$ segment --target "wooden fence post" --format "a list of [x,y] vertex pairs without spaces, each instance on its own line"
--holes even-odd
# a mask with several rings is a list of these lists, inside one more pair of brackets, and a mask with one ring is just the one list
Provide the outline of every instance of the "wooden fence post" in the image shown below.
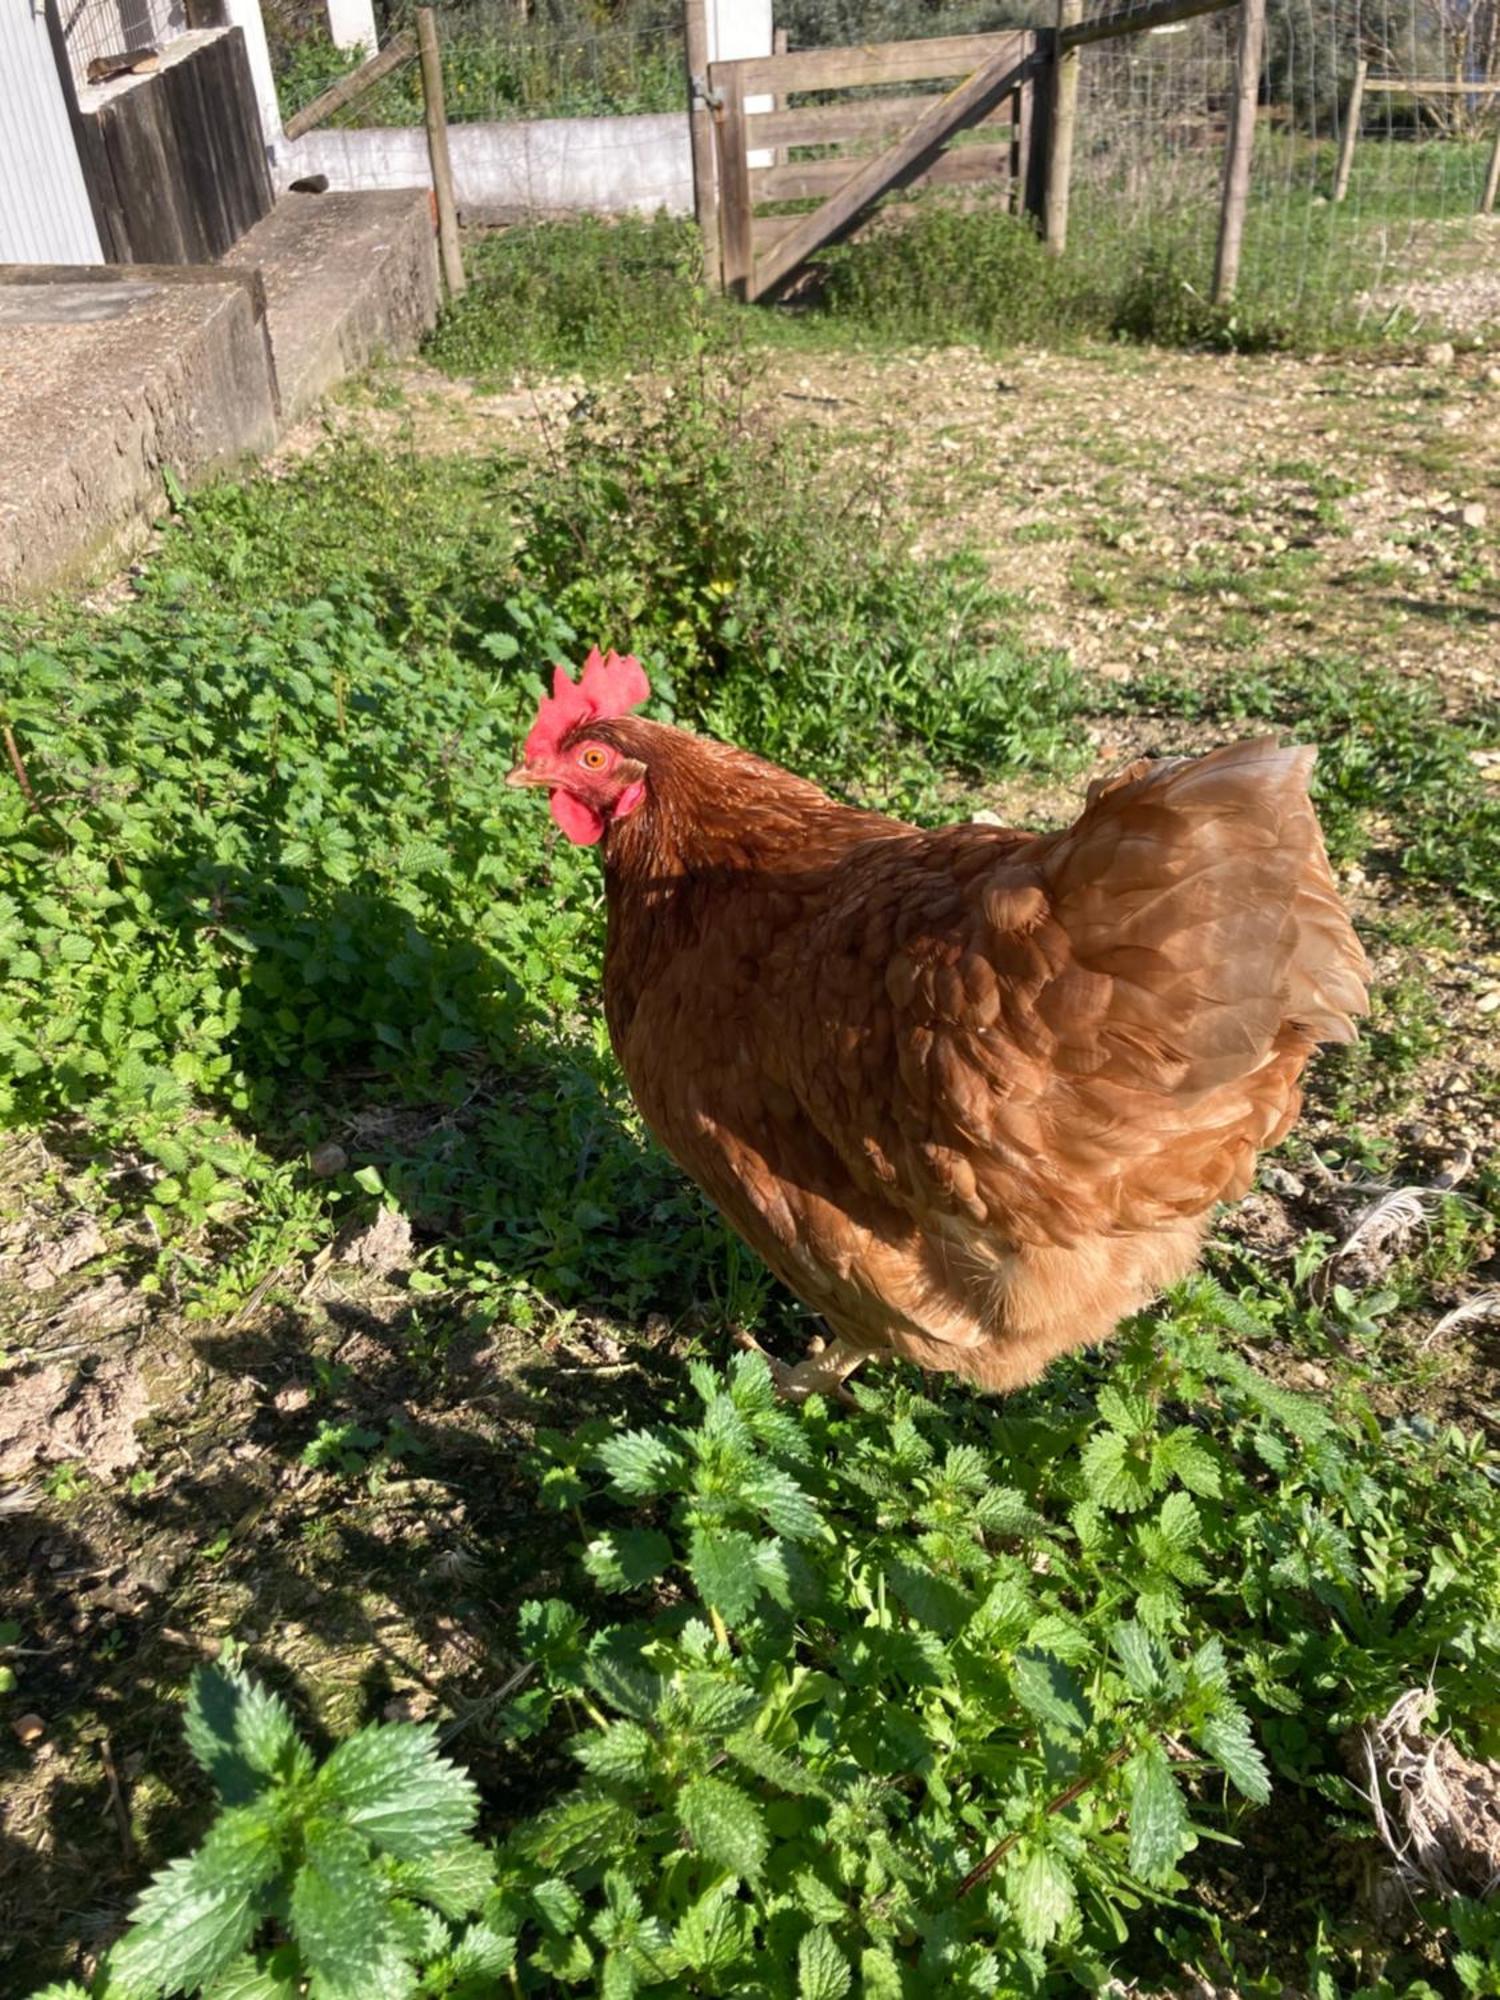
[[424,103],[424,115],[438,219],[441,259],[449,298],[460,296],[467,287],[461,252],[445,110],[441,57],[433,11],[429,6],[415,9]]
[[709,56],[705,0],[684,0],[684,43],[689,97],[690,131],[695,215],[701,235],[705,282],[711,290],[719,288],[722,272],[718,197],[715,168],[714,121],[707,101]]
[[1489,160],[1478,211],[1482,215],[1490,215],[1494,209],[1497,196],[1500,192],[1500,129],[1498,127]]
[[753,208],[749,176],[743,80],[738,64],[725,65],[713,116],[719,175],[723,289],[742,301],[750,298],[753,263]]
[[1045,193],[1045,245],[1052,255],[1061,256],[1066,249],[1076,111],[1079,83],[1080,50],[1063,44],[1064,31],[1082,21],[1083,0],[1058,0],[1051,58],[1052,82]]
[[1266,0],[1240,0],[1234,89],[1222,187],[1221,210],[1213,283],[1213,301],[1225,305],[1232,299],[1237,283],[1249,190],[1265,29]]
[[1369,64],[1362,58],[1357,61],[1346,109],[1332,200],[1336,204],[1343,202],[1347,194],[1359,130]]

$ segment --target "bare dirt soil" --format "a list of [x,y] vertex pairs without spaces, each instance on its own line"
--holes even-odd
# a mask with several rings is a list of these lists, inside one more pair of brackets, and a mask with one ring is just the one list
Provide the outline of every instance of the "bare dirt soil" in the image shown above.
[[[496,1340],[437,1314],[404,1283],[413,1245],[398,1227],[306,1259],[228,1322],[198,1322],[139,1283],[150,1256],[84,1214],[59,1160],[33,1137],[0,1153],[0,1622],[15,1688],[0,1697],[0,1984],[9,1993],[113,1925],[150,1865],[178,1847],[202,1800],[179,1746],[179,1699],[189,1670],[229,1633],[331,1733],[371,1715],[437,1716],[494,1801],[507,1799],[505,1757],[489,1725],[506,1675],[508,1617],[519,1596],[545,1593],[558,1527],[535,1509],[522,1455],[538,1421],[560,1426],[659,1394],[658,1372],[693,1331],[566,1320]],[[1321,655],[1436,680],[1452,713],[1492,709],[1500,695],[1500,366],[1482,351],[1387,362],[1259,360],[1118,350],[1074,354],[773,357],[755,393],[786,420],[814,424],[850,477],[875,483],[929,545],[968,540],[985,552],[1028,640],[1064,649],[1102,691],[1088,730],[1099,769],[1161,744],[1149,703],[1116,713],[1103,694],[1150,673],[1197,680]],[[1398,995],[1389,1091],[1363,1076],[1360,1121],[1404,1180],[1472,1177],[1494,1152],[1500,1103],[1500,958],[1494,937],[1451,915],[1439,937],[1389,881],[1355,871],[1348,886],[1371,931],[1377,979]],[[417,366],[375,378],[286,443],[283,461],[333,429],[425,450],[547,449],[580,391],[567,382],[486,395]],[[1492,1261],[1432,1290],[1425,1324],[1383,1359],[1385,1394],[1476,1420],[1496,1399],[1494,1324],[1423,1346],[1439,1313],[1500,1275]],[[1340,1235],[1363,1200],[1294,1157],[1223,1225],[1225,1240],[1275,1260],[1314,1228]],[[994,804],[1009,817],[1062,815],[1082,794],[1074,785],[999,784]],[[1348,1124],[1337,1075],[1320,1087],[1307,1128],[1315,1137]],[[1399,1061],[1400,1009],[1419,998],[1431,1047]],[[305,1453],[330,1425],[350,1427],[313,1465]]]

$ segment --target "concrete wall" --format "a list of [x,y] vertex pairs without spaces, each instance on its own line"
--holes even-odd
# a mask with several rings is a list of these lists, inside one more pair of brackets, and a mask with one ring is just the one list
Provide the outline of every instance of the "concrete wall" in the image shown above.
[[[451,125],[449,137],[458,204],[466,220],[511,222],[528,216],[581,212],[692,213],[693,193],[689,124],[685,113]],[[425,133],[416,127],[316,130],[276,150],[276,175],[282,184],[312,174],[326,174],[334,189],[375,189],[431,185]]]
[[45,15],[27,0],[0,0],[0,262],[102,263],[102,252]]
[[0,340],[7,364],[0,372],[0,435],[5,436],[6,476],[0,488],[0,598],[47,589],[84,570],[107,548],[139,537],[160,506],[164,467],[188,485],[273,445],[278,431],[275,382],[261,303],[248,275],[147,266],[61,269],[0,266]]

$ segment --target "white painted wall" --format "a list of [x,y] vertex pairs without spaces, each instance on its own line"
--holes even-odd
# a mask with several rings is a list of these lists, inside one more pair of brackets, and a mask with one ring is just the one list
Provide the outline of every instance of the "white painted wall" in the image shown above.
[[[707,0],[705,8],[709,61],[738,60],[771,54],[773,46],[773,0]],[[746,114],[767,112],[775,108],[773,96],[756,94],[745,97]],[[774,153],[768,149],[747,152],[747,164],[754,169],[774,164]]]
[[343,49],[363,49],[366,54],[374,54],[379,46],[372,0],[325,0],[330,37],[336,47]]
[[224,0],[224,18],[226,25],[243,28],[250,71],[254,86],[264,142],[269,154],[273,154],[282,134],[282,121],[267,40],[259,0]]
[[33,0],[0,0],[0,262],[84,264],[97,265],[104,261],[94,217],[78,156],[46,19]]
[[[685,112],[634,116],[453,124],[448,129],[458,208],[472,220],[516,220],[530,214],[693,212],[693,191],[689,124]],[[423,128],[317,129],[277,149],[277,177],[282,184],[311,174],[326,174],[334,189],[391,188],[432,184],[424,129]]]

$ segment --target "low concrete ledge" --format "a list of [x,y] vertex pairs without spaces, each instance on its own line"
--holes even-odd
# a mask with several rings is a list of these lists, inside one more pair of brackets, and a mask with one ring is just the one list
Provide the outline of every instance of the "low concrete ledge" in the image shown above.
[[263,311],[245,277],[149,267],[67,269],[48,275],[31,266],[0,268],[0,594],[31,594],[78,576],[107,551],[138,539],[162,506],[164,469],[190,485],[272,446],[279,430],[276,386]]
[[285,422],[296,421],[334,384],[380,356],[410,353],[437,321],[438,267],[431,196],[420,187],[381,192],[289,194],[235,246],[223,270],[257,270],[264,283],[268,327]]
[[431,197],[421,188],[357,194],[288,195],[217,266],[0,266],[0,596],[32,595],[77,579],[139,540],[165,508],[165,471],[189,487],[263,452],[333,384],[383,354],[407,354],[435,322],[439,292]]

